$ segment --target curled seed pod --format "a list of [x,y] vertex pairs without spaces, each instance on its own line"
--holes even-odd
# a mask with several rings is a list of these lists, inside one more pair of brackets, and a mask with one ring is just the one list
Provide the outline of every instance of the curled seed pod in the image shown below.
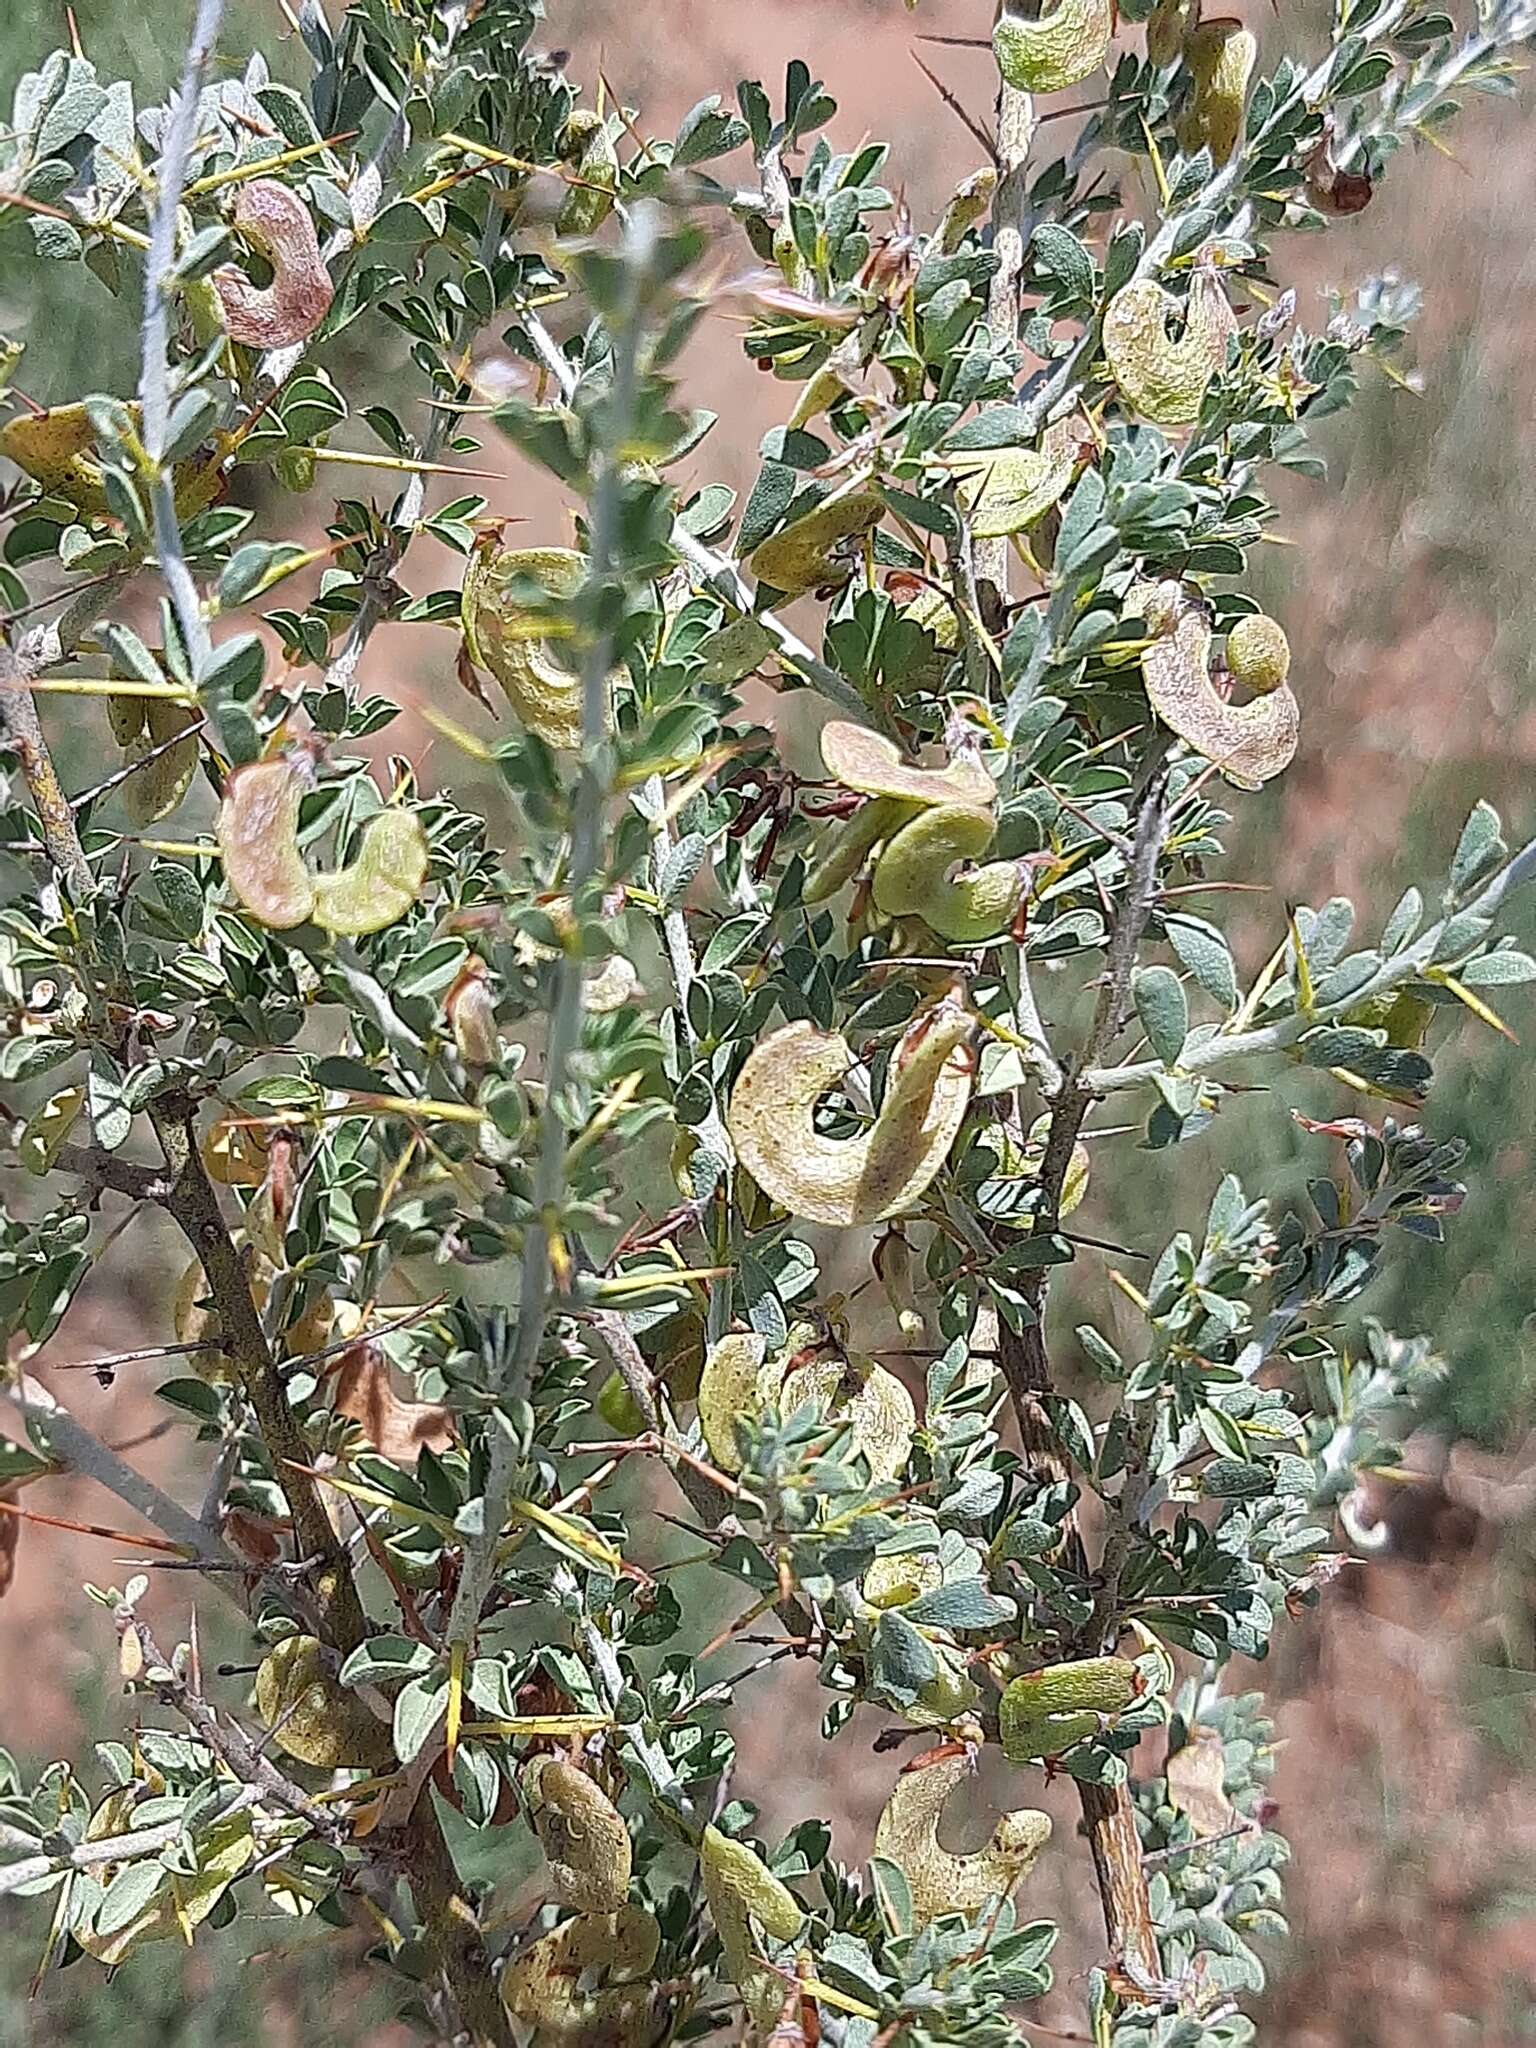
[[1158,426],[1187,425],[1197,420],[1209,384],[1225,364],[1229,339],[1237,331],[1235,319],[1215,270],[1201,261],[1192,272],[1184,314],[1184,332],[1176,342],[1169,334],[1167,321],[1180,310],[1173,298],[1152,278],[1133,279],[1115,296],[1104,315],[1102,340],[1105,356],[1125,403]]
[[889,839],[899,826],[914,815],[914,807],[895,798],[876,798],[867,801],[829,836],[814,867],[809,871],[802,892],[803,902],[813,905],[830,898],[859,871],[874,846]]
[[569,186],[556,218],[556,232],[562,236],[592,235],[613,210],[620,163],[606,121],[592,110],[578,109],[571,114],[564,133],[562,155],[581,183]]
[[1134,1664],[1117,1657],[1108,1656],[1059,1664],[1015,1679],[1006,1686],[999,1701],[999,1735],[1006,1758],[1017,1764],[1056,1756],[1099,1731],[1133,1703],[1143,1690],[1143,1681]]
[[1146,22],[1146,51],[1149,62],[1160,67],[1171,63],[1179,56],[1187,36],[1198,20],[1200,0],[1157,0]]
[[850,491],[828,499],[758,545],[746,564],[758,580],[790,598],[848,580],[847,548],[870,533],[884,515],[884,502],[870,491]]
[[1055,7],[1035,20],[1018,13],[1013,0],[1004,0],[993,34],[993,48],[1004,82],[1015,89],[1039,93],[1059,91],[1085,79],[1102,65],[1109,50],[1114,20],[1113,0],[1059,0]]
[[981,455],[969,455],[945,464],[962,475],[959,494],[975,538],[1001,538],[1033,527],[1062,497],[1071,483],[1079,458],[1082,430],[1079,418],[1071,415],[1048,428],[1038,448],[1008,448]]
[[650,1980],[660,1945],[660,1929],[651,1913],[627,1904],[612,1914],[582,1915],[547,1933],[514,1958],[501,1979],[501,1994],[510,2014],[532,2031],[532,2042],[540,2048],[647,2048],[664,2032],[665,1992]]
[[142,737],[145,727],[146,700],[138,697],[109,697],[106,701],[107,717],[114,741],[125,750]]
[[253,179],[240,186],[233,214],[234,227],[267,261],[273,273],[269,285],[257,286],[235,266],[220,267],[210,280],[221,303],[226,330],[234,341],[256,349],[284,348],[305,339],[317,329],[332,304],[333,287],[320,252],[314,223],[306,205],[292,188],[272,179]]
[[904,1718],[918,1725],[947,1729],[972,1721],[981,1697],[980,1689],[962,1666],[959,1654],[930,1638],[928,1647],[938,1663],[938,1671],[921,1688],[915,1701],[902,1703],[900,1710]]
[[155,823],[175,810],[185,796],[198,764],[198,738],[190,729],[199,723],[199,714],[193,707],[167,699],[143,700],[143,732],[127,743],[129,758],[150,757],[123,785],[123,804],[128,817],[140,827]]
[[958,250],[968,231],[986,216],[996,192],[998,177],[995,167],[989,165],[970,174],[956,187],[949,200],[934,235],[933,246],[938,254],[953,254]]
[[978,858],[991,843],[995,825],[990,812],[945,805],[929,808],[901,827],[887,845],[874,870],[873,895],[876,908],[886,917],[920,916],[933,931],[953,943],[973,946],[1008,929],[1023,897],[1024,872],[1017,862],[1003,861],[955,869]]
[[937,1835],[947,1798],[974,1769],[971,1753],[963,1749],[956,1755],[941,1751],[915,1760],[898,1778],[877,1826],[873,1852],[899,1865],[908,1880],[916,1925],[920,1927],[945,1914],[975,1915],[1000,1896],[1006,1897],[1029,1869],[1053,1831],[1049,1815],[1026,1807],[1004,1813],[986,1845],[966,1855],[943,1849]]
[[614,1804],[586,1772],[552,1756],[533,1757],[523,1772],[522,1786],[528,1811],[548,1864],[556,1898],[562,1903],[583,1914],[617,1912],[627,1901],[632,1867],[632,1847],[628,1829]]
[[855,1062],[845,1039],[801,1020],[784,1026],[756,1047],[741,1070],[728,1103],[727,1126],[741,1162],[767,1194],[799,1217],[843,1227],[884,1221],[914,1204],[944,1162],[965,1115],[972,1087],[971,1020],[961,1005],[948,999],[918,1015],[893,1063],[886,1098],[872,1128],[858,1138],[836,1139],[817,1132],[813,1116],[818,1100],[841,1081]]
[[548,611],[515,595],[518,583],[531,583],[555,600],[569,600],[578,592],[587,574],[587,558],[572,550],[553,548],[499,550],[490,545],[476,549],[465,575],[461,603],[462,621],[471,660],[497,678],[521,722],[551,746],[574,749],[582,744],[582,677],[563,660]]
[[1127,598],[1128,607],[1146,618],[1149,606],[1162,622],[1151,645],[1142,654],[1141,667],[1148,698],[1163,723],[1216,764],[1225,778],[1240,788],[1255,789],[1283,771],[1293,758],[1299,741],[1299,706],[1282,670],[1279,680],[1270,681],[1282,659],[1273,621],[1242,620],[1228,639],[1238,638],[1238,661],[1260,677],[1263,692],[1241,707],[1220,696],[1210,672],[1211,629],[1203,610],[1176,584],[1163,583],[1150,593],[1147,584],[1134,585]]
[[500,1040],[496,1020],[496,1004],[486,965],[477,955],[470,955],[444,999],[444,1009],[459,1057],[469,1066],[493,1065],[500,1058]]
[[278,1643],[260,1664],[255,1679],[256,1708],[275,1745],[291,1757],[319,1768],[387,1769],[395,1762],[388,1732],[355,1693],[341,1686],[331,1672],[322,1647],[316,1638],[297,1634]]
[[[50,494],[66,499],[86,518],[105,516],[109,509],[103,485],[95,427],[84,404],[77,402],[15,417],[0,429],[0,456],[12,462]],[[176,464],[173,474],[176,509],[184,520],[205,509],[218,494],[230,442],[220,434],[209,452]],[[133,402],[124,407],[135,430],[140,420],[140,406]]]
[[778,1392],[781,1413],[787,1416],[807,1402],[823,1407],[828,1419],[849,1426],[853,1451],[863,1454],[876,1484],[892,1481],[903,1471],[910,1455],[916,1419],[912,1398],[897,1376],[867,1358],[852,1353],[845,1359],[816,1360],[789,1373]]
[[997,790],[981,761],[963,754],[941,769],[925,769],[904,763],[894,742],[868,728],[849,721],[835,720],[825,725],[820,736],[820,750],[828,773],[846,788],[873,796],[885,796],[916,805],[957,804],[975,810],[993,806]]
[[312,921],[332,933],[355,936],[377,932],[405,915],[418,898],[426,878],[428,855],[425,833],[415,813],[391,806],[367,820],[356,857],[343,869],[313,878]]
[[773,2027],[783,2002],[785,1980],[757,1960],[751,1922],[755,1918],[776,1941],[791,1941],[804,1925],[805,1915],[797,1900],[748,1845],[726,1836],[712,1825],[705,1828],[699,1848],[701,1878],[706,1901],[720,1939],[726,1973],[741,1993],[754,2031],[761,2033]]
[[1188,155],[1206,147],[1218,166],[1230,159],[1241,135],[1247,92],[1257,55],[1257,42],[1252,32],[1235,19],[1206,22],[1193,28],[1184,41],[1184,60],[1192,76],[1192,97],[1176,128],[1181,149]]
[[[97,1933],[95,1921],[105,1900],[99,1900],[91,1920],[74,1920],[70,1936],[95,1960],[114,1969],[145,1944],[161,1940],[191,1941],[193,1930],[207,1920],[229,1887],[251,1865],[257,1850],[251,1812],[243,1809],[218,1818],[188,1839],[175,1871],[150,1863],[136,1866],[157,1873],[157,1883],[126,1920],[116,1914],[105,1932]],[[85,1830],[85,1841],[106,1841],[133,1830],[139,1788],[129,1787],[113,1793],[92,1813]],[[93,1867],[99,1886],[106,1889],[130,1864],[107,1861]]]
[[296,763],[282,755],[235,767],[228,779],[216,822],[216,833],[223,856],[226,879],[244,906],[262,923],[274,929],[289,929],[306,921],[314,903],[314,883],[297,844],[299,815],[306,782]]
[[1255,695],[1266,695],[1280,687],[1288,678],[1291,657],[1288,639],[1279,623],[1266,615],[1260,613],[1246,616],[1236,622],[1227,636],[1225,651],[1226,667],[1233,680]]
[[780,1376],[778,1366],[765,1366],[766,1344],[764,1337],[750,1333],[729,1333],[709,1350],[699,1381],[697,1398],[700,1421],[710,1453],[721,1469],[734,1474],[743,1465],[734,1426],[739,1416],[759,1416],[776,1395]]
[[861,1587],[862,1596],[869,1605],[880,1610],[903,1606],[942,1585],[943,1571],[938,1557],[930,1552],[905,1552],[875,1558],[864,1575]]

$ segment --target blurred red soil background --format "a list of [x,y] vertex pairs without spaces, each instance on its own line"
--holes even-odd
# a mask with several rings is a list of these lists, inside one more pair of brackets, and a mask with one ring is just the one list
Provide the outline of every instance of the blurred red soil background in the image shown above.
[[[1306,719],[1301,759],[1265,815],[1248,870],[1293,898],[1339,889],[1379,895],[1403,814],[1442,788],[1492,784],[1526,823],[1536,736],[1529,542],[1536,487],[1530,336],[1536,328],[1536,148],[1530,111],[1473,110],[1454,134],[1454,162],[1423,151],[1386,183],[1368,213],[1322,240],[1285,242],[1277,268],[1298,290],[1303,324],[1321,326],[1325,286],[1345,290],[1389,262],[1426,284],[1429,304],[1411,345],[1424,396],[1382,385],[1368,395],[1329,486],[1290,490],[1284,532],[1294,546],[1270,550],[1265,595],[1291,632]],[[1528,1702],[1486,1678],[1503,1661],[1529,1669],[1536,1535],[1518,1454],[1443,1453],[1427,1439],[1414,1450],[1423,1477],[1383,1494],[1390,1545],[1343,1575],[1317,1615],[1282,1629],[1262,1682],[1272,1691],[1281,1744],[1274,1794],[1295,1853],[1287,1892],[1296,1941],[1278,1957],[1259,2032],[1270,2048],[1454,2048],[1536,2041],[1536,1781]],[[790,56],[806,55],[841,105],[831,132],[838,148],[875,134],[895,143],[890,173],[922,226],[981,153],[914,63],[915,34],[985,35],[990,0],[926,0],[914,17],[893,0],[550,0],[547,42],[572,49],[571,72],[590,87],[598,72],[663,135],[695,100],[749,75],[776,81]],[[110,1691],[105,1636],[77,1591],[82,1578],[119,1578],[111,1546],[29,1526],[0,1615],[0,1740],[29,1755],[70,1753],[85,1704]],[[830,1749],[809,1735],[821,1712],[812,1674],[780,1666],[743,1697],[737,1791],[762,1803],[767,1827],[821,1810],[846,1861],[864,1857],[892,1766],[846,1738]],[[176,1247],[155,1220],[115,1246],[45,1364],[166,1340]],[[695,473],[747,487],[760,435],[785,412],[784,388],[747,370],[726,316],[708,321],[686,367],[689,402],[720,411]],[[1030,1881],[1029,1903],[1064,1922],[1057,1985],[1029,2038],[1073,2041],[1085,1973],[1100,1957],[1100,1932],[1070,1798],[1053,1789],[1058,1838]],[[155,1433],[160,1412],[126,1372],[107,1390],[82,1371],[56,1380],[91,1425],[173,1482],[184,1439]],[[427,631],[375,641],[372,685],[435,698],[472,721],[453,684],[451,642]],[[564,538],[559,497],[491,438],[477,462],[506,470],[486,496],[541,540]],[[986,115],[994,77],[984,51],[921,50],[970,108]],[[51,1482],[28,1499],[51,1512],[110,1522],[114,1505],[74,1482]],[[1530,1172],[1514,1131],[1505,1160],[1511,1229],[1530,1222]],[[785,743],[806,745],[808,699],[783,703]],[[422,549],[410,561],[415,590],[455,573]],[[259,2037],[275,2046],[302,2039],[274,2002]],[[1293,26],[1252,8],[1252,25],[1272,43]],[[1435,844],[1443,850],[1461,812],[1437,807]],[[176,1585],[159,1591],[169,1630],[186,1597]],[[49,2040],[44,2016],[2,2040]],[[1043,132],[1042,152],[1065,146],[1065,122]]]

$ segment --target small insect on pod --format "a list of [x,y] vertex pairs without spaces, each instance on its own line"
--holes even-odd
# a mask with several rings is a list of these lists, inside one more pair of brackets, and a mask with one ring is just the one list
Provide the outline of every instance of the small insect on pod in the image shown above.
[[1059,0],[1054,8],[1036,18],[1026,18],[1012,0],[1004,0],[993,33],[993,49],[1003,79],[1008,86],[1029,92],[1046,93],[1062,90],[1087,78],[1103,64],[1111,42],[1114,20],[1113,0]]
[[754,1920],[777,1942],[792,1941],[804,1925],[805,1914],[798,1901],[748,1844],[727,1836],[712,1824],[704,1829],[699,1848],[700,1871],[705,1898],[721,1942],[726,1974],[741,1992],[753,2033],[764,2034],[776,2023],[784,1999],[785,1979],[757,1959]]
[[928,1186],[950,1151],[969,1104],[974,1070],[971,1017],[961,1004],[949,997],[918,1015],[893,1059],[885,1100],[871,1129],[859,1136],[840,1140],[817,1132],[813,1115],[820,1098],[842,1081],[855,1062],[846,1040],[800,1019],[778,1029],[753,1050],[737,1078],[727,1109],[727,1126],[740,1161],[767,1195],[798,1217],[841,1227],[884,1221],[910,1207]]
[[1237,20],[1222,20],[1200,23],[1185,38],[1183,56],[1192,81],[1192,97],[1178,124],[1179,147],[1188,155],[1206,147],[1217,165],[1230,159],[1241,135],[1248,88],[1257,55],[1257,38]]
[[998,1898],[1008,1896],[1029,1870],[1052,1833],[1052,1819],[1042,1811],[1024,1808],[1002,1814],[990,1839],[980,1849],[963,1855],[944,1848],[938,1838],[943,1810],[951,1794],[976,1768],[969,1748],[940,1749],[916,1759],[898,1777],[877,1826],[873,1853],[896,1864],[907,1878],[917,1927],[949,1913],[973,1917]]
[[364,825],[357,855],[347,866],[329,875],[312,875],[298,846],[299,813],[308,781],[298,764],[284,755],[236,767],[230,774],[215,825],[227,880],[247,911],[272,929],[290,929],[310,919],[333,934],[357,936],[379,931],[403,916],[419,896],[426,878],[428,854],[424,831],[414,814],[394,806],[378,813]]
[[627,1902],[632,1864],[632,1847],[628,1829],[616,1807],[589,1774],[572,1764],[553,1757],[535,1756],[521,1775],[524,1800],[547,1861],[555,1897],[579,1913],[615,1913]]
[[461,618],[470,659],[497,679],[519,721],[554,748],[579,748],[583,735],[583,681],[578,669],[565,662],[550,611],[518,595],[518,584],[530,584],[557,602],[573,598],[587,577],[587,557],[564,548],[501,549],[489,541],[477,547],[466,570],[461,599]]
[[317,329],[332,304],[333,287],[321,254],[313,221],[307,206],[292,188],[273,179],[255,179],[240,185],[233,213],[234,229],[271,265],[271,281],[260,287],[233,265],[215,271],[212,281],[231,340],[261,350],[284,348],[303,341]]
[[1237,621],[1226,643],[1226,670],[1232,681],[1253,693],[1249,702],[1237,706],[1219,692],[1211,672],[1211,628],[1203,607],[1180,583],[1134,584],[1126,599],[1128,609],[1147,619],[1155,637],[1140,658],[1148,699],[1161,721],[1217,766],[1226,779],[1239,788],[1256,789],[1283,771],[1294,757],[1299,739],[1299,704],[1288,683],[1289,647],[1281,627],[1263,614]]
[[1022,1763],[1053,1758],[1100,1732],[1135,1702],[1144,1688],[1140,1672],[1129,1660],[1108,1656],[1063,1663],[1016,1678],[1005,1687],[998,1704],[999,1737],[1008,1761]]
[[833,495],[758,545],[746,564],[757,580],[789,598],[845,583],[852,569],[851,549],[866,538],[884,515],[884,501],[867,490],[858,489]]
[[321,1769],[355,1768],[373,1771],[391,1768],[395,1761],[388,1731],[355,1693],[342,1686],[330,1670],[326,1652],[316,1638],[297,1634],[278,1642],[259,1666],[255,1681],[255,1706],[276,1747],[297,1760]]
[[1189,425],[1198,418],[1207,388],[1226,362],[1228,343],[1237,330],[1236,321],[1212,262],[1197,259],[1183,310],[1184,331],[1175,341],[1167,325],[1182,309],[1154,278],[1133,279],[1112,300],[1103,318],[1102,343],[1106,360],[1125,403],[1144,418],[1160,426]]

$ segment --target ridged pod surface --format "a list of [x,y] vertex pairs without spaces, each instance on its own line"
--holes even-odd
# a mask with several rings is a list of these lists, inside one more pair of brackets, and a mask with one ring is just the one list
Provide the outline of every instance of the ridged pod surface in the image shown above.
[[497,679],[519,721],[553,747],[574,749],[582,745],[582,678],[564,662],[546,612],[519,600],[513,592],[517,582],[531,582],[557,601],[573,598],[587,575],[587,558],[573,550],[554,548],[498,550],[485,546],[475,551],[466,570],[461,601],[462,622],[471,659]]
[[844,551],[850,543],[863,539],[878,524],[885,510],[882,499],[869,491],[852,491],[825,501],[758,545],[746,563],[757,580],[791,598],[846,579]]
[[917,1415],[910,1394],[897,1376],[867,1358],[851,1354],[845,1359],[818,1360],[797,1368],[785,1378],[778,1396],[781,1413],[787,1417],[805,1403],[816,1403],[831,1420],[848,1425],[852,1449],[863,1454],[876,1483],[892,1482],[904,1469],[910,1454]]
[[521,1777],[525,1803],[544,1852],[556,1899],[580,1913],[615,1913],[627,1902],[632,1866],[632,1841],[621,1814],[591,1776],[575,1765],[554,1757],[538,1756],[529,1761]]
[[511,2016],[529,2029],[538,2048],[647,2048],[665,2032],[667,1995],[651,1978],[660,1944],[660,1930],[652,1914],[628,1904],[613,1914],[580,1915],[538,1939],[513,1959],[501,1979],[501,1994]]
[[957,1135],[970,1098],[974,1064],[969,1047],[972,1020],[960,1005],[948,999],[919,1016],[898,1050],[883,1105],[871,1129],[859,1136],[839,1140],[816,1131],[813,1114],[818,1101],[841,1081],[855,1061],[846,1040],[802,1020],[781,1027],[753,1050],[738,1076],[727,1109],[727,1126],[741,1162],[767,1195],[799,1217],[843,1227],[882,1221],[913,1205],[941,1167]]
[[784,1999],[784,1979],[756,1959],[752,1923],[754,1919],[777,1941],[790,1941],[801,1931],[806,1915],[793,1895],[750,1847],[710,1825],[705,1828],[699,1847],[700,1871],[705,1898],[721,1942],[726,1973],[741,1993],[754,2033],[764,2033],[775,2024]]
[[258,251],[271,267],[271,282],[259,287],[235,266],[222,266],[211,279],[222,309],[225,327],[233,341],[261,350],[289,347],[314,333],[330,308],[334,290],[320,251],[315,226],[308,208],[293,188],[271,179],[253,179],[239,186],[232,221],[239,234]]
[[1257,42],[1252,32],[1234,19],[1205,22],[1193,28],[1184,41],[1184,60],[1190,72],[1193,88],[1192,99],[1177,123],[1180,147],[1187,155],[1206,147],[1218,166],[1231,158],[1241,135],[1248,88],[1257,56]]
[[1211,674],[1211,627],[1202,607],[1176,582],[1158,585],[1138,584],[1127,595],[1127,608],[1145,618],[1151,610],[1164,622],[1140,658],[1148,699],[1162,722],[1215,764],[1226,779],[1241,788],[1256,789],[1283,771],[1294,757],[1299,741],[1299,705],[1286,679],[1290,656],[1282,631],[1273,620],[1253,618],[1240,621],[1229,637],[1228,654],[1234,678],[1260,693],[1241,706],[1221,696]]
[[898,1778],[877,1825],[873,1853],[899,1865],[908,1881],[916,1924],[920,1927],[945,1914],[975,1915],[998,1898],[1007,1896],[1027,1872],[1052,1834],[1052,1821],[1046,1813],[1025,1807],[1002,1814],[988,1843],[963,1855],[944,1848],[937,1839],[943,1809],[951,1793],[970,1775],[974,1767],[971,1753],[966,1750],[916,1759]]
[[995,802],[996,787],[980,760],[962,754],[940,769],[925,769],[903,761],[898,746],[883,735],[851,721],[833,720],[823,727],[819,747],[828,773],[846,788],[871,796],[887,796],[917,805],[958,804],[972,808],[988,808]]
[[1189,425],[1198,418],[1207,388],[1226,361],[1228,341],[1238,329],[1217,273],[1206,263],[1196,263],[1183,309],[1184,331],[1175,341],[1167,325],[1182,309],[1152,277],[1132,280],[1113,298],[1104,316],[1102,336],[1105,358],[1125,402],[1145,419],[1162,426]]
[[993,49],[1003,79],[1008,86],[1036,94],[1060,91],[1088,77],[1104,63],[1112,38],[1114,15],[1112,0],[1059,0],[1057,5],[1034,20],[1019,14],[1012,0],[1005,0],[993,32]]
[[1055,1757],[1102,1729],[1136,1700],[1143,1688],[1137,1668],[1127,1660],[1108,1656],[1062,1663],[1012,1680],[1002,1693],[998,1711],[1000,1741],[1008,1761],[1022,1763]]
[[295,1635],[278,1642],[259,1666],[254,1686],[257,1710],[276,1747],[301,1762],[323,1769],[352,1768],[375,1770],[390,1768],[395,1762],[389,1734],[355,1693],[341,1686],[330,1670],[320,1643],[311,1636]]
[[1017,913],[1024,891],[1024,874],[1017,862],[1001,861],[973,866],[994,838],[994,822],[990,812],[946,805],[929,808],[901,827],[890,840],[874,868],[873,895],[876,908],[886,917],[918,916],[938,935],[958,945],[976,945],[1007,930]]

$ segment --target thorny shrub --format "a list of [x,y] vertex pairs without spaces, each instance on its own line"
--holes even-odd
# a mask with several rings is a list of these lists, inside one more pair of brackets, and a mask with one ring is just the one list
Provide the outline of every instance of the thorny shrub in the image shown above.
[[[1,1891],[51,1902],[44,1965],[200,1940],[251,1909],[371,1927],[406,2014],[439,2039],[631,2048],[721,2031],[850,2047],[1005,2042],[1049,1983],[1054,1930],[1014,1898],[1038,1856],[1077,1860],[1102,1897],[1107,1941],[1087,1987],[1093,2040],[1124,2048],[1231,2048],[1283,1917],[1263,1703],[1229,1673],[1325,1593],[1358,1526],[1355,1474],[1386,1460],[1440,1362],[1364,1313],[1378,1263],[1435,1241],[1458,1204],[1458,1146],[1418,1127],[1436,1042],[1536,970],[1496,929],[1502,901],[1536,866],[1479,804],[1436,881],[1361,935],[1347,900],[1295,909],[1250,980],[1224,938],[1215,883],[1229,813],[1306,751],[1307,680],[1243,587],[1278,469],[1320,477],[1326,420],[1400,355],[1415,294],[1374,278],[1306,330],[1273,248],[1360,210],[1404,142],[1438,133],[1467,91],[1504,91],[1536,14],[1497,0],[1464,29],[1424,0],[1346,0],[1323,46],[1260,68],[1254,35],[1183,0],[1001,8],[996,138],[938,220],[907,219],[878,140],[834,148],[835,103],[805,64],[698,105],[669,139],[602,92],[584,106],[526,0],[356,0],[335,25],[304,0],[305,94],[215,50],[222,0],[201,0],[179,94],[155,108],[66,50],[20,81],[0,151],[6,263],[78,264],[144,322],[140,388],[48,406],[6,393],[3,714],[12,892],[0,926],[7,1130],[16,1165],[0,1254],[10,1396],[26,1425],[1,1466],[11,1536],[60,1470],[101,1483],[150,1525],[142,1575],[91,1594],[115,1630],[132,1738],[4,1786]],[[157,1393],[199,1454],[201,1509],[181,1506],[84,1426],[33,1366],[109,1243],[159,1209],[186,1237]],[[821,1737],[889,1755],[890,1795],[866,1868],[843,1869],[815,1815],[768,1843],[731,1765],[734,1688],[789,1655],[812,1661],[827,1696]],[[1305,1211],[1199,1175],[1201,1133],[1288,1061],[1336,1083]],[[435,699],[429,717],[505,794],[491,822],[368,745],[397,719],[383,647],[400,622],[438,628],[439,668],[503,715],[484,746]],[[746,502],[693,475],[716,427],[673,388],[688,337],[722,307],[786,400]],[[1191,1210],[1162,1246],[1112,1247],[1070,1219],[1132,1143],[1190,1147]],[[429,510],[427,485],[494,430],[570,494],[575,531],[511,536],[469,491]],[[1075,1780],[1083,1844],[1021,1805],[970,1855],[944,1846],[946,1807],[990,1742],[1019,1770]],[[194,1572],[256,1641],[245,1677],[157,1637],[144,1598]],[[461,1881],[448,1844],[467,1826],[542,1869],[536,1904]],[[39,718],[80,719],[104,709],[100,779],[67,796]],[[1100,1276],[1098,1320],[1067,1333],[1048,1314],[1051,1269],[1075,1260]],[[710,1645],[672,1587],[681,1565],[711,1573],[734,1618]],[[408,593],[402,564],[421,533],[463,558],[456,585]],[[383,322],[404,335],[416,388],[368,388]],[[1078,86],[1076,128],[1038,126],[1034,97]],[[772,686],[792,753],[744,707]]]

